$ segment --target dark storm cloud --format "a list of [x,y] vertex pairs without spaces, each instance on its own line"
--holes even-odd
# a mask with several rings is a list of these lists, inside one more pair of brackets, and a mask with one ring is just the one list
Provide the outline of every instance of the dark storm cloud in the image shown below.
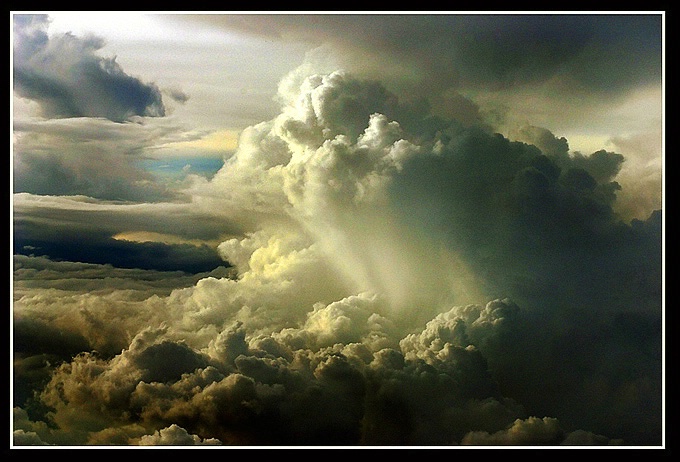
[[[196,194],[226,208],[240,204],[234,192],[248,191],[261,210],[286,210],[291,220],[261,221],[258,230],[223,241],[217,250],[235,265],[236,277],[209,277],[164,297],[133,299],[123,291],[100,295],[45,291],[21,296],[14,318],[46,323],[109,351],[107,356],[87,351],[51,368],[48,382],[41,374],[31,416],[21,407],[15,409],[15,442],[70,444],[137,444],[178,441],[233,445],[622,445],[659,445],[662,441],[662,211],[656,211],[646,220],[623,221],[614,211],[618,190],[617,175],[624,159],[616,152],[570,153],[567,142],[542,129],[533,132],[537,145],[513,141],[486,129],[428,116],[424,110],[412,110],[379,84],[338,72],[305,78],[275,118],[246,130],[236,155]],[[23,207],[45,208],[43,218],[56,217],[48,206],[22,194]],[[82,225],[87,213],[77,210],[64,217]],[[26,230],[39,223],[25,220]]]
[[68,33],[50,37],[47,32],[49,21],[46,16],[14,15],[14,57],[13,70],[15,91],[21,96],[37,102],[46,117],[53,118],[86,117],[103,117],[116,122],[123,122],[134,116],[164,116],[165,111],[160,90],[153,84],[147,84],[134,77],[127,75],[114,58],[99,57],[96,52],[104,46],[102,39],[93,36],[80,38]]
[[[350,273],[360,274],[363,268],[379,289],[392,291],[411,282],[399,279],[399,260],[390,252],[411,253],[411,280],[418,278],[421,293],[427,293],[425,272],[413,262],[429,259],[428,254],[403,244],[410,231],[436,248],[444,245],[462,260],[474,279],[473,286],[488,298],[509,297],[521,307],[522,319],[504,347],[474,343],[484,352],[493,351],[488,358],[491,368],[499,372],[505,390],[536,414],[559,415],[563,424],[586,427],[602,434],[617,434],[630,442],[659,441],[661,416],[662,214],[657,210],[644,220],[623,221],[613,209],[620,186],[615,180],[624,160],[621,154],[601,150],[591,154],[569,153],[564,140],[543,132],[541,149],[476,127],[466,128],[455,122],[428,137],[417,131],[418,123],[403,123],[397,111],[393,123],[369,112],[373,107],[352,106],[363,112],[369,126],[360,136],[340,123],[346,120],[335,108],[343,106],[361,85],[347,76],[333,74],[322,79],[311,77],[310,104],[299,104],[281,126],[289,129],[282,134],[294,147],[310,149],[315,153],[291,170],[300,190],[291,188],[290,200],[301,209],[301,220],[311,227],[323,222],[318,238],[329,246],[335,259],[347,258]],[[371,203],[371,189],[380,183],[385,177],[392,212]],[[612,406],[622,410],[613,421],[605,417],[604,407]],[[395,222],[382,229],[380,218],[397,219],[398,236],[392,236]],[[579,389],[599,386],[603,388],[578,399]],[[626,397],[626,388],[640,389],[640,395]],[[327,138],[308,137],[310,127]],[[547,389],[540,392],[527,384],[527,380]],[[434,260],[440,271],[447,271],[440,260]],[[522,351],[535,351],[535,355],[525,356]],[[381,267],[381,259],[393,267]],[[315,129],[317,122],[327,130]],[[618,374],[625,369],[625,380]],[[373,88],[373,81],[363,87]]]
[[[490,366],[502,376],[507,391],[535,413],[560,416],[561,423],[574,424],[578,416],[591,430],[620,435],[629,441],[660,438],[661,392],[662,215],[658,210],[645,221],[635,220],[627,225],[612,211],[619,185],[613,181],[624,158],[619,154],[601,151],[588,155],[557,156],[544,154],[535,147],[476,130],[452,133],[432,156],[412,158],[395,178],[391,191],[395,206],[408,225],[427,228],[443,242],[457,250],[472,270],[484,293],[491,297],[508,296],[520,305],[524,313],[528,337],[516,338],[509,350],[489,354]],[[620,400],[620,408],[628,408],[613,421],[603,417],[603,407]],[[534,357],[521,367],[506,356],[522,357],[521,351],[535,349],[537,344],[543,345]],[[582,387],[589,387],[599,380],[604,388],[581,399],[571,394]],[[632,400],[622,397],[627,386],[646,390]],[[527,386],[527,381],[545,386],[541,393]],[[619,374],[623,369],[628,377],[624,385]],[[633,430],[645,421],[644,431]],[[585,371],[597,371],[597,379]]]
[[[573,14],[536,15],[532,14],[444,14],[440,14],[334,15],[196,15],[189,18],[254,34],[297,40],[306,40],[316,44],[331,43],[352,54],[359,48],[380,63],[406,71],[428,90],[462,86],[492,89],[542,82],[555,78],[562,80],[563,90],[586,88],[590,91],[609,93],[628,89],[639,83],[660,81],[661,75],[661,15],[644,15],[619,14],[607,15]],[[362,68],[351,68],[351,62],[346,62],[347,68],[360,74]],[[361,64],[366,71],[367,62],[362,59]]]
[[[192,274],[210,271],[227,263],[218,254],[215,248],[208,245],[181,242],[192,239],[214,240],[225,231],[224,219],[194,210],[186,204],[122,204],[100,203],[95,200],[75,197],[64,198],[18,194],[14,198],[14,222],[13,245],[15,254],[45,256],[52,259],[88,263],[108,264],[123,268],[153,269],[165,271],[184,271]],[[180,242],[139,242],[114,236],[131,231],[139,231],[176,236]],[[192,226],[177,227],[177,221],[189,217]],[[234,235],[240,233],[240,227],[236,226]]]
[[168,244],[157,242],[133,242],[89,235],[86,239],[78,239],[78,236],[65,236],[61,239],[53,239],[46,241],[14,235],[14,250],[17,254],[46,256],[54,260],[101,264],[109,264],[115,267],[124,268],[152,269],[162,271],[181,271],[194,274],[210,271],[225,264],[214,249],[206,245],[200,246],[185,244]]
[[[393,194],[396,208],[405,211],[406,220],[426,226],[459,249],[469,253],[470,264],[479,268],[479,274],[511,266],[520,271],[488,277],[499,287],[490,291],[498,295],[512,289],[514,298],[518,297],[524,284],[531,284],[526,290],[528,294],[542,282],[546,284],[544,295],[563,295],[573,303],[596,302],[592,298],[601,286],[617,287],[617,292],[631,290],[619,280],[645,268],[645,273],[655,276],[642,284],[653,283],[648,287],[636,287],[638,302],[631,301],[627,309],[658,304],[656,285],[660,280],[661,256],[658,240],[661,229],[660,213],[653,214],[646,223],[635,221],[629,226],[619,219],[613,209],[619,185],[613,180],[624,159],[620,154],[600,151],[587,155],[545,155],[535,147],[473,129],[449,135],[443,131],[443,138],[450,136],[450,140],[440,144],[436,154],[412,159],[395,179]],[[607,307],[616,300],[597,300]],[[593,287],[591,293],[583,285],[587,280]],[[505,280],[515,273],[517,280]],[[521,267],[522,261],[532,266]],[[572,299],[581,292],[583,297]]]
[[17,223],[13,242],[15,254],[23,255],[32,255],[45,256],[51,259],[87,263],[108,264],[121,268],[153,269],[163,271],[182,271],[194,274],[212,270],[225,264],[215,249],[205,245],[198,246],[189,244],[167,244],[160,242],[135,242],[117,239],[105,234],[85,233],[80,230],[65,230],[57,235],[45,236],[39,231],[31,231],[22,223]]

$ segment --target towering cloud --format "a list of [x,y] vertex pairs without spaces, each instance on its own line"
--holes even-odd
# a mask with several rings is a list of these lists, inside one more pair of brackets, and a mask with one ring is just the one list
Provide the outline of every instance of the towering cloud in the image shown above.
[[[327,74],[341,67],[365,78],[378,79],[402,98],[428,105],[434,113],[470,124],[483,122],[512,139],[511,133],[528,122],[568,137],[574,149],[590,154],[592,141],[583,149],[583,141],[598,140],[593,151],[602,146],[626,155],[627,161],[618,180],[625,187],[615,207],[629,218],[646,219],[651,211],[661,207],[662,124],[663,20],[662,15],[652,13],[603,15],[581,14],[415,14],[371,15],[193,15],[187,20],[233,30],[293,41],[298,40],[318,47],[309,53],[299,75],[300,79],[307,77],[309,69]],[[631,133],[635,139],[645,138],[645,145],[625,141]],[[650,160],[646,165],[636,162],[642,158]]]
[[132,293],[93,294],[48,290],[15,299],[15,318],[26,330],[51,325],[69,338],[64,357],[87,343],[88,347],[50,369],[33,350],[16,360],[28,378],[31,364],[41,372],[33,397],[15,403],[15,444],[434,445],[660,444],[661,429],[661,211],[643,221],[623,222],[614,211],[622,155],[605,151],[577,156],[549,132],[532,132],[537,144],[513,141],[485,129],[430,116],[424,109],[406,104],[380,84],[340,71],[283,82],[281,115],[244,130],[237,152],[211,180],[191,185],[191,208],[232,218],[249,216],[249,228],[242,236],[226,239],[217,247],[221,256],[234,265],[234,274],[205,277],[191,286],[143,299]]

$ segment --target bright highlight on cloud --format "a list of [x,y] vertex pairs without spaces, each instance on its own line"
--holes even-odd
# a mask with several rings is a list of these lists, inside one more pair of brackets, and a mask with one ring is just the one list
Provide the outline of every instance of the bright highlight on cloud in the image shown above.
[[[177,268],[114,268],[102,262],[57,262],[39,253],[15,255],[13,440],[15,445],[137,445],[462,446],[660,445],[662,436],[662,212],[658,209],[643,219],[623,220],[616,210],[625,155],[604,149],[585,154],[569,150],[568,141],[541,127],[526,125],[508,138],[484,124],[433,114],[428,107],[403,98],[380,82],[342,70],[301,75],[302,67],[282,80],[278,91],[279,115],[244,129],[234,152],[213,177],[190,177],[162,201],[136,203],[16,194],[15,223],[33,239],[24,246],[55,242],[39,225],[61,222],[65,230],[91,230],[103,242],[118,241],[186,264]],[[191,262],[212,261],[210,251],[196,244],[201,240],[220,243],[213,250],[221,262],[188,271]],[[157,246],[139,236],[165,236]],[[84,216],[111,217],[87,224]]]

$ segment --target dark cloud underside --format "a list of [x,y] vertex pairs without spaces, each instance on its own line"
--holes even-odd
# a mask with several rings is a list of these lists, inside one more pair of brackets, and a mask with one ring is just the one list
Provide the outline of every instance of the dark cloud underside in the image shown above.
[[114,58],[103,58],[95,54],[103,45],[102,40],[95,37],[78,38],[70,33],[52,37],[47,35],[47,18],[39,16],[23,17],[18,14],[15,18],[14,33],[14,88],[18,95],[36,101],[46,117],[55,118],[82,117],[103,117],[116,122],[123,122],[134,116],[165,116],[165,109],[160,90],[153,84],[147,84],[134,77],[127,75]]
[[282,38],[307,40],[317,44],[326,42],[338,45],[347,51],[361,49],[382,63],[397,64],[416,75],[420,82],[428,87],[436,81],[438,89],[454,87],[498,89],[510,86],[544,82],[553,78],[561,79],[565,91],[584,90],[607,94],[630,89],[634,85],[660,81],[661,75],[661,16],[653,14],[589,15],[492,14],[473,15],[462,14],[322,15],[195,15],[186,19],[206,22],[258,35],[276,35]]
[[31,238],[24,238],[19,234],[15,234],[14,239],[15,254],[47,256],[51,259],[86,263],[109,264],[115,267],[149,269],[164,271],[182,271],[193,274],[210,271],[225,264],[215,250],[206,245],[198,246],[187,244],[166,244],[158,242],[131,242],[90,235],[85,239],[79,239],[75,236],[64,236],[60,239],[42,240]]

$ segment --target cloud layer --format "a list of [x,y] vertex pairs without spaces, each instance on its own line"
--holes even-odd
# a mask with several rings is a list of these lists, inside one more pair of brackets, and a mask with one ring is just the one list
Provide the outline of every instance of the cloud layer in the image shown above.
[[[566,142],[541,129],[527,134],[536,144],[513,141],[489,130],[430,115],[423,107],[405,103],[379,83],[339,71],[282,81],[280,115],[244,130],[236,153],[212,179],[194,182],[185,190],[192,215],[200,213],[244,226],[240,234],[223,239],[216,251],[234,267],[231,274],[213,274],[171,292],[151,295],[143,291],[81,292],[51,283],[29,293],[15,293],[14,319],[19,338],[33,338],[15,352],[15,385],[26,389],[14,403],[14,444],[118,445],[579,445],[611,444],[656,445],[661,443],[662,211],[645,220],[623,221],[614,212],[622,155],[602,150],[588,155],[569,153]],[[57,355],[46,357],[56,332],[64,338]]]

